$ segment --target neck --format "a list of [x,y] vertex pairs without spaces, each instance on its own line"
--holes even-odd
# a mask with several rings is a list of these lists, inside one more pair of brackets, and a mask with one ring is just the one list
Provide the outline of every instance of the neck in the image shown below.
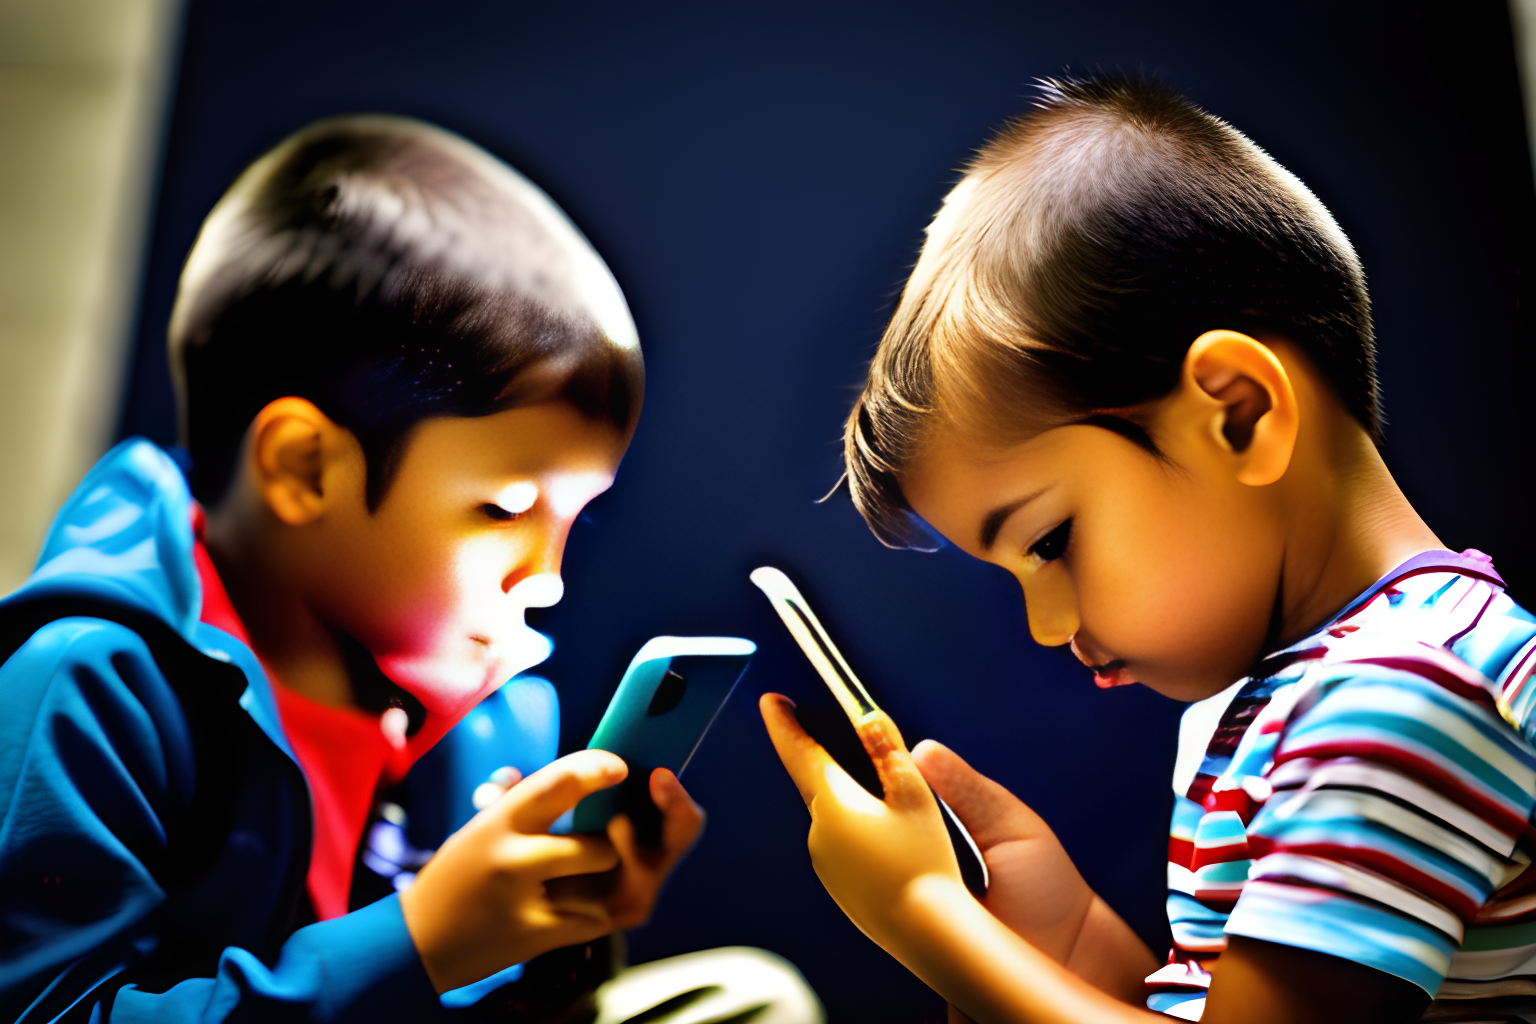
[[248,633],[254,650],[270,677],[282,687],[323,705],[341,708],[356,707],[341,645],[329,626],[304,599],[297,568],[302,559],[276,542],[259,513],[248,514],[238,501],[234,494],[206,517],[205,546]]
[[1302,471],[1292,480],[1286,504],[1290,520],[1281,579],[1279,643],[1283,646],[1296,642],[1341,610],[1349,601],[1414,554],[1444,547],[1407,501],[1366,433],[1351,420],[1332,436],[1343,439],[1332,451],[1307,451],[1305,441],[1298,446],[1297,462]]

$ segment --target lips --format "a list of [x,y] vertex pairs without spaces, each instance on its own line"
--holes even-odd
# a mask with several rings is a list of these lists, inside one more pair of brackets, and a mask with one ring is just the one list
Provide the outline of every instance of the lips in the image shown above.
[[1096,686],[1102,689],[1107,689],[1130,684],[1134,682],[1125,671],[1125,663],[1123,659],[1117,659],[1100,665],[1088,666],[1093,673],[1094,682]]
[[1126,662],[1122,659],[1105,660],[1096,664],[1098,652],[1090,650],[1088,642],[1080,637],[1074,637],[1071,642],[1071,648],[1074,654],[1093,674],[1095,685],[1102,689],[1107,689],[1131,684],[1135,682],[1125,670]]

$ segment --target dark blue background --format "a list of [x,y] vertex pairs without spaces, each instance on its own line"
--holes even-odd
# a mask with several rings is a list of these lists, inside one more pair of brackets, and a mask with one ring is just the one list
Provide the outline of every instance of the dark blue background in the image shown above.
[[803,844],[807,818],[758,723],[753,698],[768,687],[810,699],[819,688],[745,574],[766,561],[797,575],[852,662],[911,739],[940,737],[1033,804],[1056,828],[1090,881],[1158,949],[1167,943],[1160,907],[1169,773],[1179,706],[1138,688],[1100,694],[1067,653],[1030,644],[1016,587],[1006,575],[955,554],[890,553],[877,545],[844,498],[813,504],[838,477],[840,422],[929,218],[967,155],[1001,120],[1026,108],[1030,80],[1067,69],[1136,68],[1164,75],[1262,144],[1318,191],[1357,244],[1373,284],[1390,426],[1389,459],[1409,494],[1448,543],[1488,549],[1517,586],[1531,577],[1527,327],[1519,308],[1533,215],[1531,176],[1504,5],[1470,0],[1438,10],[1395,2],[692,4],[193,0],[121,429],[170,443],[175,425],[161,346],[179,265],[205,212],[246,162],[313,117],[361,109],[411,113],[459,131],[510,161],[552,194],[597,245],[628,294],[646,349],[650,383],[644,418],[617,485],[573,532],[566,564],[568,598],[541,621],[559,645],[547,668],[564,698],[563,750],[582,746],[630,654],[653,633],[733,633],[757,639],[763,651],[684,780],[712,815],[706,836],[671,885],[653,923],[630,936],[635,961],[708,946],[746,942],[784,953],[807,973],[837,1020],[939,1021],[943,1004],[846,922],[814,879]]

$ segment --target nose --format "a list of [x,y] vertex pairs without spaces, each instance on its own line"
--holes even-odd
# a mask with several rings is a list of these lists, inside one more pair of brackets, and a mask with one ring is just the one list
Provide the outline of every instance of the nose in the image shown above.
[[1024,594],[1028,624],[1033,639],[1043,646],[1060,646],[1070,642],[1081,626],[1077,597],[1071,576],[1059,566],[1047,566],[1019,578]]
[[563,551],[569,523],[551,523],[538,530],[525,533],[522,538],[527,545],[513,549],[511,567],[502,580],[502,590],[525,607],[548,607],[557,603],[563,595],[563,584],[560,574]]
[[558,603],[563,597],[563,580],[557,572],[541,572],[523,578],[508,591],[508,596],[515,602],[525,608],[539,608],[550,607]]

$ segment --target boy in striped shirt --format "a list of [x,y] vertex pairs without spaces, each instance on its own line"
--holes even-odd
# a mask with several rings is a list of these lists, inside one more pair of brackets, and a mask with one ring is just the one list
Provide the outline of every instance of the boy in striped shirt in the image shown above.
[[[1048,827],[1017,799],[932,741],[909,752],[881,712],[856,723],[884,781],[883,802],[856,786],[799,727],[786,700],[767,694],[761,706],[775,745],[811,809],[810,853],[822,882],[858,926],[949,1000],[957,1020],[1092,1022],[1175,1017],[1221,1024],[1311,1021],[1536,1020],[1536,872],[1529,871],[1536,790],[1536,620],[1509,599],[1487,555],[1448,552],[1399,491],[1380,456],[1381,424],[1368,296],[1357,257],[1332,217],[1302,183],[1236,130],[1154,83],[1110,76],[1047,83],[1039,105],[983,148],[936,218],[848,423],[846,454],[851,495],[880,539],[893,546],[917,546],[923,524],[1020,580],[1032,635],[1043,644],[1070,644],[1102,688],[1140,682],[1190,705],[1182,726],[1168,870],[1174,947],[1163,963],[1085,883]],[[988,860],[993,884],[981,903],[964,888],[930,786],[963,818]]]
[[1148,1005],[1174,1017],[1198,1021],[1215,964],[1231,935],[1281,942],[1368,965],[1436,994],[1432,1018],[1445,1020],[1523,1020],[1536,1004],[1536,885],[1525,843],[1536,789],[1536,753],[1529,744],[1530,675],[1536,666],[1536,623],[1508,597],[1486,554],[1427,552],[1396,568],[1316,633],[1264,659],[1245,679],[1187,709],[1181,728],[1169,853],[1169,916],[1175,944],[1167,965],[1149,977]]

